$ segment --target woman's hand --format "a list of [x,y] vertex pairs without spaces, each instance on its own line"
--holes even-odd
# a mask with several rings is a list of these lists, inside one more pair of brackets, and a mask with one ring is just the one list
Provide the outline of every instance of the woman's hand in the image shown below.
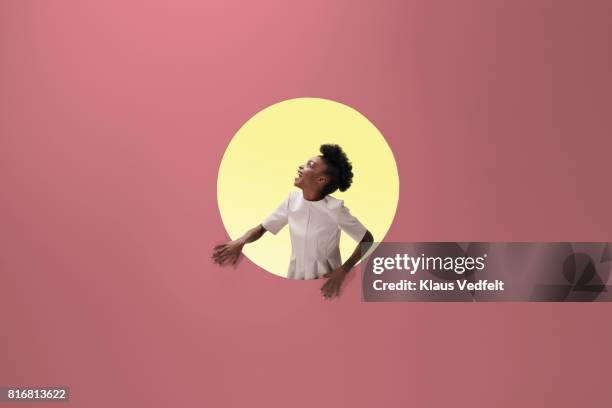
[[335,295],[339,296],[340,292],[340,288],[347,274],[362,257],[362,247],[364,248],[364,252],[367,252],[374,239],[371,233],[367,229],[365,235],[355,249],[353,253],[344,264],[333,271],[327,273],[322,277],[329,278],[327,282],[322,286],[321,291],[325,299],[329,299]]
[[245,244],[258,240],[266,231],[264,227],[260,224],[245,233],[242,237],[224,244],[218,245],[214,248],[212,257],[215,263],[222,265],[226,263],[230,263],[234,265],[238,262],[243,248]]
[[240,257],[243,247],[245,243],[243,240],[239,239],[227,243],[216,246],[214,249],[212,258],[213,258],[215,263],[222,265],[227,263],[231,263],[231,265],[235,265]]
[[323,277],[328,279],[326,283],[322,286],[321,291],[325,299],[331,299],[334,295],[339,296],[340,292],[340,288],[347,274],[342,267],[338,267],[333,271],[326,273]]

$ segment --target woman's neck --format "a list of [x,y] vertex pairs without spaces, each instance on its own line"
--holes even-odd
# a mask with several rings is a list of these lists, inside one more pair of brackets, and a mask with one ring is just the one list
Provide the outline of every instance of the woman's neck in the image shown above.
[[320,192],[308,192],[304,190],[302,190],[303,196],[304,199],[308,201],[319,201],[323,199],[325,197],[323,196],[322,196]]

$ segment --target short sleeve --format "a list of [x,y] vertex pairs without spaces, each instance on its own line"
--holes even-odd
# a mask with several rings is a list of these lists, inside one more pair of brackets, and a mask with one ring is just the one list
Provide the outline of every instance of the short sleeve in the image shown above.
[[262,226],[268,231],[275,235],[288,223],[289,201],[291,195],[289,194],[281,204],[262,222]]
[[339,228],[353,238],[356,242],[361,242],[367,231],[365,227],[357,218],[352,215],[347,207],[342,203],[339,209]]

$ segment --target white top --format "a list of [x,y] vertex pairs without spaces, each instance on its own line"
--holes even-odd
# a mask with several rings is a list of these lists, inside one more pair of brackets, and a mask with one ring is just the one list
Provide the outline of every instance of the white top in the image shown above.
[[263,227],[275,235],[287,224],[289,224],[292,250],[287,277],[293,279],[313,279],[321,277],[326,273],[342,265],[339,249],[340,230],[344,231],[356,241],[360,242],[367,231],[358,219],[351,215],[348,208],[344,206],[344,202],[329,195],[318,201],[311,201],[304,199],[301,191],[292,191],[284,201],[262,223]]

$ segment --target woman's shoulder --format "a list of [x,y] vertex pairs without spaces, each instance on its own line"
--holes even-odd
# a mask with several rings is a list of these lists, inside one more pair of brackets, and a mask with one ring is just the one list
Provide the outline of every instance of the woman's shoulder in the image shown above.
[[300,198],[301,195],[299,190],[291,190],[288,195],[288,199],[291,201],[293,201]]
[[[315,205],[320,208],[322,207],[334,212],[341,211],[344,207],[344,200],[339,199],[334,197],[330,195],[326,195],[320,202],[315,202]],[[299,206],[305,201],[301,190],[293,190],[289,192],[287,199],[289,204],[293,204]]]
[[335,210],[336,211],[342,209],[344,206],[344,201],[340,199],[334,197],[330,195],[327,195],[324,199],[326,203],[327,208],[331,210]]
[[295,207],[300,205],[300,200],[302,199],[302,195],[300,190],[291,190],[288,195],[286,199],[291,208]]

